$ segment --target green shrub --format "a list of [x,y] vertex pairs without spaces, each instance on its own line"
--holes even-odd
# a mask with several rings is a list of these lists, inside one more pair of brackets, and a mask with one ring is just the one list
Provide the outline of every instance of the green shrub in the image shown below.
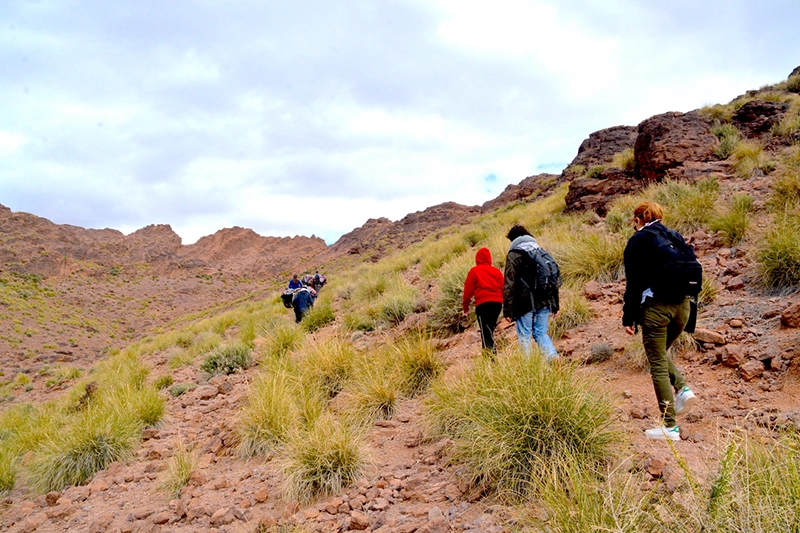
[[193,383],[181,383],[172,386],[169,391],[171,396],[176,398],[189,391],[197,387],[197,385]]
[[587,299],[580,290],[572,290],[568,288],[561,290],[560,297],[560,304],[561,308],[558,314],[551,320],[550,327],[550,334],[553,339],[559,339],[563,336],[565,332],[578,326],[588,323],[594,316]]
[[241,457],[250,457],[264,455],[273,451],[286,440],[289,431],[298,423],[299,411],[296,399],[299,393],[300,387],[297,378],[284,368],[275,368],[271,372],[262,374],[254,381],[248,394],[246,402],[237,419],[236,430],[238,439],[237,452]]
[[272,331],[267,333],[266,341],[263,349],[265,355],[269,358],[281,358],[290,352],[298,349],[303,343],[305,338],[305,334],[303,330],[295,324],[286,323],[275,327]]
[[796,217],[786,216],[776,221],[765,239],[756,254],[762,276],[762,282],[769,287],[792,287],[800,284],[800,220]]
[[0,495],[5,495],[11,492],[15,486],[18,462],[18,458],[8,450],[3,447],[0,447]]
[[335,320],[335,314],[331,302],[326,300],[322,301],[318,301],[314,307],[305,314],[301,323],[301,327],[308,333],[312,333],[334,322]]
[[755,171],[760,171],[766,174],[775,169],[775,163],[767,157],[761,145],[752,141],[742,141],[737,145],[732,154],[734,171],[741,178],[748,178],[752,177]]
[[383,360],[372,364],[365,364],[359,367],[354,377],[346,388],[347,396],[347,411],[358,421],[372,422],[376,419],[390,419],[395,410],[398,397],[398,387],[396,373],[393,368],[390,361]]
[[[545,521],[540,513],[530,513],[534,531],[545,530],[554,533],[617,532],[640,532],[673,531],[677,533],[686,525],[683,521],[669,521],[670,525],[680,523],[674,530],[660,520],[655,511],[653,491],[643,490],[640,480],[633,474],[626,472],[600,472],[585,468],[568,456],[551,458],[549,464],[543,466],[544,474],[535,481],[535,491],[547,510],[547,517]],[[688,528],[682,531],[694,531]]]
[[427,278],[433,277],[437,275],[441,267],[455,258],[464,254],[468,249],[466,241],[458,235],[448,235],[435,242],[430,244],[426,247],[424,255],[421,262],[421,275]]
[[397,325],[414,312],[418,305],[418,295],[417,290],[403,281],[403,282],[392,286],[381,298],[379,302],[379,310],[378,315],[379,319],[391,325]]
[[548,249],[554,256],[559,265],[563,280],[580,280],[584,281],[595,280],[606,282],[620,279],[623,272],[623,254],[626,243],[625,236],[618,234],[610,234],[585,231],[580,232],[564,231]]
[[683,183],[667,180],[658,185],[652,186],[645,191],[645,196],[660,204],[664,207],[664,224],[684,234],[692,233],[708,222],[714,213],[715,205],[719,190],[719,184],[715,178],[710,178],[693,184]]
[[181,490],[187,485],[192,474],[197,467],[198,462],[197,453],[193,450],[188,449],[181,445],[175,451],[174,455],[168,460],[165,478],[162,484],[163,489],[175,498],[179,498],[181,494]]
[[106,468],[113,462],[126,459],[131,456],[134,446],[138,443],[141,427],[130,417],[120,416],[102,409],[89,408],[76,422],[55,435],[51,435],[41,446],[26,467],[28,482],[35,491],[42,493],[53,491],[60,491],[66,487],[85,483],[97,472]]
[[794,112],[796,113],[790,113],[784,116],[778,123],[773,126],[772,133],[775,135],[793,140],[795,142],[800,141],[800,113]]
[[438,295],[433,302],[429,318],[429,324],[435,330],[452,333],[457,333],[469,327],[474,321],[473,315],[464,316],[462,310],[462,301],[464,284],[469,271],[475,263],[473,258],[465,255],[450,262],[442,270],[439,276]]
[[423,391],[431,381],[440,375],[444,369],[444,364],[439,354],[434,347],[432,340],[429,336],[421,332],[414,332],[388,343],[387,347],[396,359],[403,391],[407,394],[413,396]]
[[534,481],[542,476],[553,459],[567,457],[573,462],[590,468],[599,464],[610,455],[617,438],[611,427],[613,408],[609,400],[591,384],[596,381],[591,375],[576,375],[568,365],[548,365],[539,353],[527,358],[516,351],[498,358],[496,363],[476,361],[473,369],[446,381],[434,383],[432,396],[427,402],[429,422],[434,431],[452,439],[456,457],[462,461],[468,470],[472,483],[517,498],[528,497]]
[[796,433],[766,443],[745,434],[732,437],[721,461],[719,470],[711,488],[705,523],[709,531],[796,531],[800,526],[800,516],[796,511],[800,505],[800,441]]
[[633,148],[628,148],[614,155],[612,161],[612,166],[624,170],[628,172],[633,172],[635,165],[635,157]]
[[789,77],[787,81],[786,88],[789,92],[796,93],[800,93],[800,75],[796,75]]
[[736,127],[732,124],[727,123],[712,127],[711,132],[719,139],[719,143],[714,149],[714,154],[721,159],[728,159],[735,151],[741,141],[741,135]]
[[327,399],[335,397],[342,389],[352,373],[355,350],[349,342],[339,337],[332,337],[305,346],[302,352],[299,367],[303,387],[316,389]]
[[584,176],[591,179],[598,178],[607,168],[603,165],[596,165],[589,168],[586,172]]
[[782,215],[795,210],[800,206],[800,148],[796,148],[780,159],[780,171],[773,181],[771,185],[772,192],[768,204],[772,211]]
[[366,464],[366,452],[362,436],[355,427],[339,420],[329,414],[321,416],[309,429],[292,432],[286,444],[286,452],[280,466],[285,478],[285,494],[287,498],[307,502],[319,497],[338,493],[360,476]]
[[718,294],[718,290],[715,284],[708,275],[704,275],[701,287],[701,290],[698,296],[698,305],[700,309],[714,302]]
[[242,369],[247,369],[252,363],[251,348],[243,343],[236,343],[219,347],[208,355],[200,367],[206,373],[212,375],[228,375]]
[[483,231],[476,229],[470,229],[463,236],[464,240],[468,247],[474,247],[483,241],[487,238],[487,234]]
[[162,375],[157,378],[154,382],[154,387],[158,390],[162,390],[173,385],[175,379],[170,375]]
[[750,213],[753,203],[753,198],[746,194],[735,194],[732,198],[729,205],[726,210],[719,214],[710,221],[710,230],[722,232],[724,241],[727,246],[735,246],[742,240],[746,233],[749,226],[750,218]]

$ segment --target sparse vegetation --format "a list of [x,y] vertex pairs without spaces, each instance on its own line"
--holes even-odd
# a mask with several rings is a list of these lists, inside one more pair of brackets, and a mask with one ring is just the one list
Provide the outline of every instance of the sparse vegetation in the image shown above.
[[619,168],[628,172],[633,172],[635,165],[635,157],[633,148],[628,148],[623,151],[616,154],[613,157],[611,167]]
[[312,333],[334,322],[335,320],[335,314],[330,301],[320,297],[313,308],[305,314],[301,323],[301,327],[308,333]]
[[172,386],[169,391],[171,396],[176,398],[189,391],[197,387],[197,385],[193,383],[180,383]]
[[464,316],[462,310],[462,297],[465,280],[470,269],[474,264],[474,258],[465,255],[449,263],[442,271],[439,278],[439,294],[433,303],[430,315],[430,325],[432,329],[444,332],[455,333],[462,331],[471,325],[474,321],[474,315]]
[[395,354],[399,370],[401,387],[406,394],[413,396],[423,391],[433,379],[439,376],[444,371],[444,365],[438,353],[434,347],[431,338],[422,332],[416,332],[404,336],[389,344],[389,350]]
[[173,455],[167,463],[166,475],[163,481],[163,488],[171,495],[176,498],[180,497],[181,491],[188,483],[191,476],[195,470],[198,462],[197,453],[192,449],[188,449],[181,444],[175,451]]
[[712,219],[709,226],[712,230],[721,232],[724,238],[724,241],[727,246],[736,246],[744,237],[750,224],[750,214],[753,204],[753,199],[750,195],[744,194],[735,194],[731,199],[727,208]]
[[593,318],[593,313],[586,298],[581,291],[567,287],[562,289],[560,295],[560,302],[561,308],[557,316],[551,319],[550,324],[550,335],[555,340],[560,339],[566,331],[587,323]]
[[282,460],[281,467],[285,480],[285,492],[287,498],[307,502],[317,497],[336,493],[359,477],[367,462],[367,457],[362,436],[356,427],[332,416],[326,414],[315,421],[307,430],[301,429],[291,433],[287,442],[285,454]]
[[162,375],[157,378],[154,382],[154,387],[158,390],[162,390],[172,386],[174,382],[174,378],[170,375]]
[[756,255],[761,272],[763,282],[766,286],[779,288],[784,287],[792,287],[800,284],[800,218],[787,215],[777,220],[759,248]]
[[788,78],[786,86],[787,91],[794,93],[800,93],[800,75],[795,75]]
[[228,375],[240,370],[248,368],[252,363],[251,348],[247,345],[243,343],[232,343],[217,348],[209,354],[201,365],[201,370],[211,375]]
[[262,352],[269,359],[280,358],[297,349],[303,344],[305,337],[305,333],[301,328],[294,324],[284,323],[265,333],[266,339]]
[[547,473],[547,465],[557,458],[567,458],[588,468],[602,463],[608,456],[617,437],[611,428],[612,405],[590,382],[590,378],[577,375],[566,365],[549,366],[539,354],[527,357],[514,350],[498,358],[496,363],[476,361],[471,371],[465,371],[451,379],[435,382],[432,396],[427,403],[430,423],[434,432],[452,438],[456,456],[467,466],[472,483],[514,498],[527,497],[534,488],[536,481]]
[[284,443],[290,430],[298,422],[299,412],[296,400],[299,394],[299,382],[287,368],[277,366],[269,372],[261,374],[251,386],[245,406],[241,411],[237,423],[238,444],[237,451],[240,456],[249,457],[268,454]]
[[97,472],[105,468],[113,462],[128,458],[139,438],[140,427],[134,419],[99,408],[89,408],[71,425],[64,431],[45,440],[26,467],[27,481],[36,492],[44,493],[55,490],[59,491],[68,486],[81,484],[89,479]]
[[766,174],[775,169],[775,163],[765,154],[762,146],[756,142],[752,141],[741,141],[735,148],[732,153],[734,171],[740,178],[751,178],[757,171]]
[[733,124],[725,123],[712,127],[712,133],[719,139],[719,143],[714,149],[714,154],[721,159],[728,159],[736,150],[741,140],[741,135],[736,127]]

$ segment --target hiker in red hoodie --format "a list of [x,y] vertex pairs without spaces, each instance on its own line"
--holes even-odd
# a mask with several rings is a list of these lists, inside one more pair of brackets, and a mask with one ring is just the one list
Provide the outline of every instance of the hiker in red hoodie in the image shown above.
[[470,303],[474,294],[476,309],[475,309],[480,331],[483,349],[489,350],[496,355],[496,349],[493,336],[502,307],[504,280],[503,272],[492,265],[492,257],[489,249],[484,247],[478,250],[476,254],[476,266],[470,269],[465,282],[462,304],[464,316],[468,314]]

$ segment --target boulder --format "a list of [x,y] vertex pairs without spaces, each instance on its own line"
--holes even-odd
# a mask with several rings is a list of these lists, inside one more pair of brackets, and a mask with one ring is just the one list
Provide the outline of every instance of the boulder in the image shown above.
[[762,362],[758,360],[753,359],[748,361],[739,367],[740,374],[742,378],[746,381],[750,381],[761,376],[764,372],[764,366]]
[[713,150],[718,143],[716,136],[711,134],[711,122],[697,112],[684,113],[670,112],[652,117],[639,124],[635,147],[635,173],[638,178],[647,182],[659,182],[674,170],[683,166],[688,162],[702,162],[714,160]]
[[701,328],[697,328],[693,336],[695,340],[701,343],[706,343],[718,345],[722,345],[726,344],[726,341],[724,335],[718,332],[706,329]]
[[740,367],[746,360],[746,353],[744,348],[739,345],[729,345],[722,348],[719,354],[721,362],[726,366],[734,368]]
[[616,126],[591,133],[588,138],[581,143],[576,156],[568,166],[582,166],[587,169],[593,166],[605,164],[612,161],[614,155],[634,146],[637,136],[637,128],[633,126]]
[[584,294],[588,300],[597,300],[602,298],[603,294],[601,285],[595,280],[590,280],[592,281],[587,282],[584,288]]
[[762,100],[754,100],[745,104],[734,113],[732,119],[733,124],[747,137],[758,137],[770,131],[773,126],[780,121],[789,109],[789,104]]
[[796,328],[800,327],[800,302],[795,302],[781,312],[781,323],[784,327],[789,328]]
[[608,204],[620,195],[628,194],[641,188],[643,184],[631,174],[621,169],[615,168],[609,168],[600,172],[594,177],[582,177],[573,179],[569,185],[569,190],[565,199],[566,211],[570,212],[581,211],[593,211],[602,217],[606,214]]
[[798,66],[790,73],[789,77],[795,76],[796,75],[800,75],[800,66]]

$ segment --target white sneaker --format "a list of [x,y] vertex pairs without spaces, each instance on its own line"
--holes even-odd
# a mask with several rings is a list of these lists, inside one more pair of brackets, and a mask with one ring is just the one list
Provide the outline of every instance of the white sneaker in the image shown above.
[[667,427],[662,425],[645,431],[645,435],[649,438],[655,440],[664,440],[681,441],[679,426]]
[[692,409],[696,401],[696,397],[692,391],[687,385],[682,390],[675,395],[675,410],[676,414],[687,413]]

